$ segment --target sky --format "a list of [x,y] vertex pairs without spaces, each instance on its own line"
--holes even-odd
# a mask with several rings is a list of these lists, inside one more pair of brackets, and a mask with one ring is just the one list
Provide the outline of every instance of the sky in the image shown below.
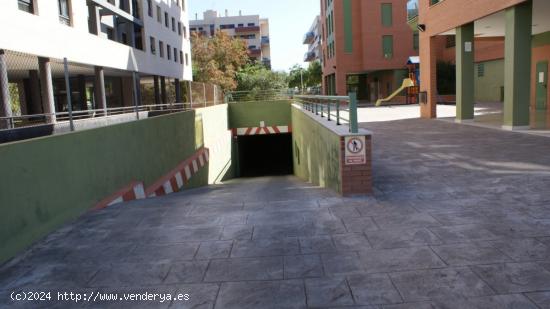
[[288,71],[291,66],[298,64],[306,66],[303,62],[304,55],[307,51],[307,45],[302,44],[303,38],[305,34],[311,26],[316,16],[320,14],[320,0],[188,0],[189,10],[189,19],[194,21],[196,12],[200,20],[202,17],[202,13],[206,10],[210,9],[218,11],[222,16],[227,8],[230,16],[238,15],[240,9],[243,15],[255,15],[259,14],[261,18],[268,18],[270,26],[271,57],[272,69],[279,71],[283,70]]

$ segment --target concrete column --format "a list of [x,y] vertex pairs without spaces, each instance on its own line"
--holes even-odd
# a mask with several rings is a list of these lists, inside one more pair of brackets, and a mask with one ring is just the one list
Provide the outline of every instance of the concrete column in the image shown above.
[[182,103],[181,94],[180,82],[179,79],[175,79],[174,83],[175,87],[175,95],[176,103]]
[[89,33],[97,35],[101,33],[101,27],[100,18],[99,7],[93,4],[93,2],[88,2],[89,25]]
[[101,67],[95,67],[95,77],[94,90],[95,102],[96,104],[95,109],[101,109],[103,110],[105,115],[107,114],[107,106],[105,90],[104,69]]
[[55,106],[53,86],[51,68],[51,66],[49,58],[45,58],[39,57],[39,69],[41,89],[42,96],[43,110],[44,114],[53,114],[46,117],[48,123],[56,124]]
[[36,70],[29,70],[29,79],[30,97],[31,103],[29,107],[29,114],[40,114],[43,112],[41,95],[40,94],[40,89],[39,72]]
[[506,9],[505,54],[505,76],[504,119],[503,128],[508,130],[521,129],[525,129],[529,127],[529,114],[531,75],[531,54],[532,20],[532,1],[530,0],[510,8]]
[[456,122],[470,121],[474,119],[474,65],[474,24],[473,22],[456,28]]
[[166,81],[164,76],[161,76],[160,78],[161,98],[162,104],[167,104],[167,100],[166,85]]
[[[6,56],[4,50],[0,50],[0,117],[12,117],[10,98],[8,77]],[[0,129],[10,128],[12,123],[8,120],[4,120],[0,122]]]
[[78,84],[79,98],[80,110],[87,110],[87,105],[86,86],[86,77],[83,75],[79,75],[78,78]]
[[143,105],[142,99],[141,86],[141,78],[138,72],[135,75],[136,92],[135,94],[138,106]]
[[157,105],[161,104],[160,90],[159,81],[159,77],[155,75],[153,78],[154,78],[154,92],[155,104]]
[[427,92],[427,104],[420,104],[422,118],[437,118],[437,69],[436,42],[435,38],[426,33],[420,32],[420,70],[421,74],[420,81],[421,79],[420,92]]

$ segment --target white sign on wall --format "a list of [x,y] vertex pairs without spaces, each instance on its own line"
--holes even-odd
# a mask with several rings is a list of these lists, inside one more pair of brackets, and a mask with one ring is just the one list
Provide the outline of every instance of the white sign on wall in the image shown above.
[[465,52],[472,52],[472,42],[465,42]]
[[345,137],[345,165],[359,165],[366,164],[366,141],[365,136],[354,136],[352,137]]

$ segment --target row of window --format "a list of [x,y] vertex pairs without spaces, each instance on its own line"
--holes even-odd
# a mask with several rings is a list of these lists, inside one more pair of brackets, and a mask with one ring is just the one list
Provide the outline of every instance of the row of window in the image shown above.
[[[163,13],[161,7],[157,5],[156,8],[156,17],[158,22],[161,23],[163,22],[163,16],[164,14],[164,24],[166,28],[170,28],[170,24],[173,32],[177,31],[178,35],[182,36],[183,34],[184,38],[188,38],[187,27],[180,22],[176,23],[176,19],[174,17],[170,17],[167,11]],[[153,11],[152,0],[148,0],[148,15],[153,18]]]
[[[393,36],[391,35],[383,35],[382,38],[382,50],[383,56],[385,59],[389,59],[393,58]],[[335,51],[334,42],[332,42],[327,45],[327,56],[329,59],[335,56]],[[414,34],[413,32],[413,48],[414,50],[418,50],[419,46],[419,35],[416,31]]]
[[[179,50],[175,47],[170,46],[172,45],[167,44],[165,50],[165,46],[164,42],[159,40],[158,45],[158,52],[160,57],[163,58],[166,56],[167,60],[174,60],[177,64],[178,60],[180,64],[184,64],[184,62],[187,67],[189,64],[189,56],[186,52],[184,56],[183,51]],[[157,46],[156,39],[151,36],[150,39],[150,49],[152,54],[155,55],[157,54]],[[177,58],[179,54],[179,59]]]
[[[70,26],[71,24],[71,15],[70,17],[71,5],[70,0],[57,0],[58,7],[59,19],[60,23]],[[23,11],[33,14],[37,14],[35,0],[18,0],[18,8]]]

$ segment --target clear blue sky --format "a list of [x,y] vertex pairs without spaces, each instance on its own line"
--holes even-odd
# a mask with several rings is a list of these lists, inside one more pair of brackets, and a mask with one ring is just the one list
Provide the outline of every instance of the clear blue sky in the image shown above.
[[303,59],[304,55],[307,50],[307,45],[302,44],[303,36],[309,29],[314,19],[320,12],[320,0],[188,0],[189,10],[189,19],[194,21],[196,12],[201,20],[202,14],[205,10],[212,9],[223,15],[227,8],[229,11],[229,15],[238,15],[239,10],[242,10],[243,15],[252,15],[259,14],[261,18],[268,18],[270,23],[271,51],[272,68],[275,70],[288,70],[293,65],[298,63],[305,66]]

